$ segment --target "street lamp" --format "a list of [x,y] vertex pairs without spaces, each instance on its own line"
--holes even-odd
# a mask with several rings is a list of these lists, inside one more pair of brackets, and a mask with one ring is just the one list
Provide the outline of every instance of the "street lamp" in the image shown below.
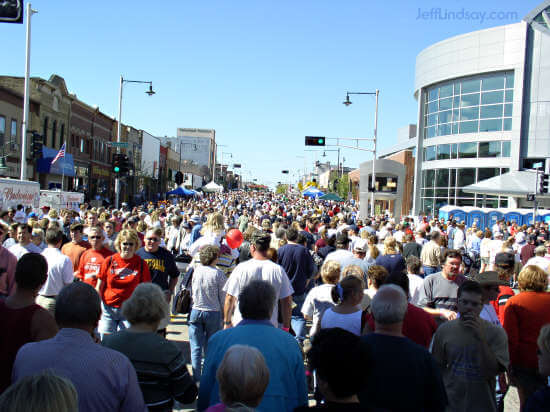
[[349,98],[350,95],[375,95],[376,97],[375,113],[374,126],[374,131],[373,142],[374,146],[372,152],[373,152],[372,169],[372,176],[371,199],[371,212],[374,217],[375,213],[375,191],[376,185],[375,168],[376,154],[377,134],[378,112],[378,105],[379,91],[378,89],[374,92],[346,92],[346,100],[342,103],[347,106],[352,104]]
[[[123,87],[124,83],[136,83],[149,84],[149,89],[145,93],[151,96],[156,93],[152,88],[152,81],[125,80],[121,74],[120,78],[119,101],[119,110],[117,132],[117,143],[121,143],[121,128],[122,124],[121,120],[122,110],[122,105]],[[120,183],[118,175],[115,179],[115,208],[119,208],[119,199]],[[116,151],[120,154],[120,145],[117,145]]]

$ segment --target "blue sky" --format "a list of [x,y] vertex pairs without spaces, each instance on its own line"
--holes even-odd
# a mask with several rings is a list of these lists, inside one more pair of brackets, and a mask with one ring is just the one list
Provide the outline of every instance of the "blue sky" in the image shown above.
[[[427,46],[452,36],[486,28],[518,22],[538,4],[540,0],[508,1],[459,1],[303,0],[224,0],[106,1],[33,0],[31,5],[40,12],[32,18],[31,75],[47,78],[54,72],[65,78],[69,90],[81,99],[113,117],[118,115],[118,86],[121,73],[126,79],[151,80],[157,93],[152,98],[144,94],[146,85],[125,85],[122,121],[157,136],[175,136],[177,127],[213,128],[224,151],[262,182],[269,184],[288,179],[279,172],[288,168],[293,174],[306,165],[310,170],[316,157],[336,162],[336,152],[327,152],[327,158],[305,150],[304,136],[349,137],[372,137],[375,104],[372,96],[355,96],[350,107],[342,105],[346,91],[380,91],[378,136],[380,149],[393,146],[399,127],[415,122],[417,106],[413,96],[415,56]],[[24,76],[25,25],[0,24],[2,43],[1,74]],[[357,167],[360,162],[371,159],[371,153],[342,148],[346,166]],[[445,18],[445,11],[475,13],[471,18]],[[492,12],[502,13],[491,20],[479,16]],[[440,15],[429,11],[440,7]]]

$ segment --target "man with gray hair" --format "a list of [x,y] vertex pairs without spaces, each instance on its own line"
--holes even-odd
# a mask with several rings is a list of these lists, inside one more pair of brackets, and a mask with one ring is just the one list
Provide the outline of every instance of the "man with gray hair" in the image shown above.
[[238,304],[242,320],[233,327],[216,333],[210,338],[202,374],[197,409],[201,411],[220,402],[218,382],[216,380],[216,372],[223,359],[226,352],[233,345],[248,345],[256,348],[264,355],[270,374],[269,385],[257,410],[276,411],[293,411],[296,407],[307,405],[307,388],[302,353],[296,340],[288,333],[274,327],[270,320],[276,307],[277,294],[275,288],[267,281],[259,279],[251,279],[243,287],[238,297]]
[[439,371],[429,352],[421,346],[414,343],[404,336],[402,332],[403,322],[407,309],[407,297],[402,288],[396,285],[391,284],[381,286],[371,302],[371,311],[375,321],[375,332],[361,338],[367,349],[370,360],[366,385],[359,394],[360,403],[367,408],[395,410],[409,410],[440,411],[444,410],[448,402],[442,379]]

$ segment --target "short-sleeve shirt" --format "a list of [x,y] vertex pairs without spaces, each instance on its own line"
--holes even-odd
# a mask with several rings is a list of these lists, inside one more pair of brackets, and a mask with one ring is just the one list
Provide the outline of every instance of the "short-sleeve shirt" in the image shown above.
[[[292,295],[294,291],[286,273],[281,266],[269,260],[251,259],[236,266],[224,287],[224,291],[228,294],[238,299],[238,297],[243,288],[252,280],[263,280],[268,282],[275,288],[276,296],[276,301]],[[242,316],[239,310],[237,301],[232,321],[233,325],[237,324],[242,320]],[[270,319],[274,326],[278,327],[277,316],[277,307],[275,306]]]
[[330,284],[322,284],[310,290],[310,291],[307,295],[301,310],[302,313],[313,319],[311,330],[312,333],[317,330],[317,324],[321,316],[326,309],[336,306],[331,297],[331,292],[334,286]]
[[147,262],[151,276],[151,282],[156,284],[164,290],[169,290],[169,279],[174,278],[179,276],[179,271],[177,267],[173,256],[169,251],[162,247],[161,247],[155,252],[148,252],[143,247],[135,253]]
[[84,282],[89,284],[94,287],[96,286],[98,277],[103,261],[109,256],[114,255],[112,251],[104,247],[98,251],[92,248],[85,251],[80,257],[78,271],[76,276]]
[[457,275],[454,280],[449,280],[444,277],[441,271],[426,277],[419,292],[418,306],[427,307],[437,309],[446,309],[448,310],[457,311],[457,295],[458,287],[467,279],[462,275]]

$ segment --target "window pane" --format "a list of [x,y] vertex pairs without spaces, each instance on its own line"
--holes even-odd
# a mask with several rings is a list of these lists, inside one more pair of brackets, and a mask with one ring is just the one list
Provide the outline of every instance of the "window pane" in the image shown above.
[[502,157],[510,157],[511,143],[510,141],[503,141],[502,144]]
[[[448,187],[449,179],[449,170],[447,169],[438,169],[436,175],[436,187],[441,187],[445,188]],[[447,196],[447,194],[444,195]]]
[[503,109],[503,105],[501,104],[496,104],[498,105],[482,106],[481,105],[481,109],[480,118],[495,118],[502,117]]
[[445,111],[439,112],[438,117],[439,124],[440,123],[446,123],[451,122],[452,111],[450,110]]
[[482,132],[501,131],[502,129],[502,119],[493,119],[489,120],[484,120],[480,121],[479,131]]
[[444,189],[435,189],[435,193],[434,196],[442,198],[443,196],[445,199],[445,201],[447,201],[448,193],[448,189],[446,188]]
[[479,78],[474,80],[468,80],[462,81],[461,87],[462,87],[461,93],[463,94],[465,93],[478,92],[480,89],[480,82]]
[[456,144],[452,144],[451,149],[451,157],[452,159],[456,159],[458,156],[458,145]]
[[514,86],[514,73],[508,73],[505,75],[506,81],[506,88],[513,88]]
[[461,95],[461,99],[460,106],[463,107],[479,105],[480,99],[480,94],[478,93],[473,93],[475,94]]
[[451,125],[450,123],[446,123],[438,126],[438,136],[442,136],[451,134]]
[[480,142],[479,145],[479,157],[499,157],[500,155],[501,143],[500,141],[497,141],[493,142]]
[[506,90],[505,93],[505,101],[508,102],[512,102],[513,100],[513,90]]
[[438,103],[437,101],[433,101],[428,104],[428,113],[433,113],[438,111]]
[[446,97],[452,96],[453,92],[453,85],[451,84],[447,84],[449,85],[441,86],[440,89],[440,95],[439,97],[440,99]]
[[436,124],[437,120],[437,115],[435,114],[431,114],[427,116],[427,124],[428,126],[432,126]]
[[456,96],[456,94],[453,98],[453,106],[454,108],[458,108],[460,103],[460,96]]
[[432,213],[433,209],[433,199],[423,199],[423,212],[426,213]]
[[458,169],[450,169],[450,186],[451,188],[456,186],[456,170]]
[[501,174],[504,174],[509,172],[509,168],[502,168],[501,170]]
[[424,197],[433,197],[434,191],[434,189],[432,188],[426,188],[428,189],[424,189]]
[[424,161],[429,161],[436,160],[436,147],[434,146],[429,146],[424,149]]
[[17,120],[13,119],[11,121],[11,137],[16,137],[17,135]]
[[456,201],[456,205],[459,206],[474,206],[474,199],[463,199],[457,198]]
[[460,110],[461,114],[461,116],[460,120],[471,120],[478,119],[479,115],[479,108],[480,107],[476,106],[475,107],[471,107],[463,109]]
[[[473,158],[477,157],[477,143],[475,142],[470,142],[466,143],[460,143],[459,146],[459,158]],[[460,169],[463,170],[465,169]]]
[[478,171],[478,182],[500,175],[500,169],[498,168],[479,168]]
[[481,104],[488,104],[503,103],[504,93],[503,91],[494,91],[492,92],[487,92],[482,94],[481,97]]
[[504,131],[508,131],[512,129],[512,119],[510,118],[505,118],[503,122],[503,129]]
[[452,134],[458,134],[459,130],[459,123],[455,122],[456,123],[452,123]]
[[507,104],[505,105],[504,106],[504,117],[511,117],[512,115],[513,108],[513,104]]
[[505,80],[504,75],[492,75],[491,77],[483,78],[482,83],[482,90],[493,90],[504,89],[504,82]]
[[428,91],[428,99],[429,101],[436,100],[438,97],[438,88],[434,88]]
[[435,135],[436,127],[434,126],[432,127],[428,127],[426,130],[426,136],[427,138],[431,138],[435,137]]
[[508,208],[508,199],[506,198],[501,197],[500,200],[500,208]]
[[472,121],[460,122],[460,133],[468,133],[477,132],[478,130],[478,121],[476,120],[477,121]]
[[431,169],[433,170],[426,170],[425,180],[424,187],[433,187],[435,178],[435,170]]
[[437,148],[437,159],[439,160],[450,159],[450,145],[448,144],[444,144],[442,145],[438,145]]
[[452,98],[447,98],[439,100],[439,110],[447,110],[452,108]]

